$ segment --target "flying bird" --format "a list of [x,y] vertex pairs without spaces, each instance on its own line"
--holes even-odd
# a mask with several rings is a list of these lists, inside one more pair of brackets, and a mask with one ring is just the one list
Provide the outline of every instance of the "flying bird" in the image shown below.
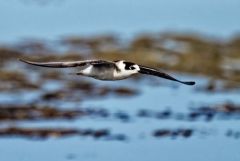
[[91,77],[100,80],[109,80],[111,81],[116,80],[120,80],[125,79],[133,75],[138,73],[142,74],[151,75],[167,79],[188,85],[193,85],[196,83],[193,81],[181,81],[167,74],[156,69],[145,66],[139,65],[135,63],[126,61],[124,60],[111,61],[101,60],[85,60],[81,61],[53,62],[35,62],[22,59],[20,59],[20,61],[33,65],[37,66],[53,68],[71,68],[75,67],[79,70],[74,74],[79,75],[81,75]]

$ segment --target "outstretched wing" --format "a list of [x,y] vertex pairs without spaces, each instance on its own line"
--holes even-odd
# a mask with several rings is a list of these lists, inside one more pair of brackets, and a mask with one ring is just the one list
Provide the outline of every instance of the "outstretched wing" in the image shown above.
[[102,60],[92,60],[76,61],[60,62],[35,62],[22,59],[19,59],[19,60],[28,64],[29,64],[37,66],[45,67],[56,68],[63,68],[74,67],[90,65],[106,63],[113,63],[113,62]]
[[189,85],[193,85],[196,83],[193,81],[181,81],[165,73],[159,71],[155,69],[143,66],[140,66],[139,64],[140,69],[139,73],[144,74],[146,74],[160,77],[174,81],[184,84]]

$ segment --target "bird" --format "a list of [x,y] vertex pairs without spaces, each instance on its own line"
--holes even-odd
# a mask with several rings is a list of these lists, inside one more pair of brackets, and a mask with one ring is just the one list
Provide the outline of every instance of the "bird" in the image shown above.
[[141,65],[139,65],[135,63],[123,60],[110,61],[106,60],[89,60],[71,61],[49,62],[38,62],[30,61],[23,59],[18,59],[21,61],[28,64],[38,66],[52,68],[77,68],[78,70],[75,74],[94,78],[99,80],[110,81],[120,80],[125,79],[131,76],[139,73],[142,74],[150,75],[155,76],[174,81],[187,85],[193,85],[196,83],[193,81],[182,81],[175,78],[165,73],[154,68],[149,67]]

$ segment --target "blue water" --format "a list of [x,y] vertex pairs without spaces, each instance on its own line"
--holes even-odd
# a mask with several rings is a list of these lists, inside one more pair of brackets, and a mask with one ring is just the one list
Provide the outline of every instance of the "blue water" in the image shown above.
[[[171,86],[150,86],[148,80],[138,83],[134,83],[126,80],[117,82],[94,82],[102,85],[111,86],[128,86],[139,90],[141,94],[131,97],[108,97],[101,99],[90,99],[77,103],[59,100],[57,105],[69,107],[75,106],[86,107],[106,108],[111,112],[124,111],[133,117],[129,122],[124,122],[114,119],[78,119],[70,121],[61,121],[57,120],[38,122],[17,122],[9,124],[27,127],[49,127],[84,128],[108,128],[114,133],[124,133],[129,138],[125,141],[116,141],[96,140],[92,138],[71,137],[67,138],[52,138],[45,140],[29,140],[22,138],[0,138],[0,161],[30,161],[55,160],[62,161],[66,160],[111,161],[157,161],[161,160],[176,161],[240,161],[239,145],[239,140],[225,137],[225,132],[229,129],[239,129],[239,120],[215,120],[210,122],[200,121],[193,122],[172,119],[162,120],[151,118],[139,119],[135,113],[140,109],[146,109],[158,111],[170,108],[175,112],[183,112],[188,111],[189,107],[207,104],[220,104],[227,101],[239,104],[239,92],[207,93],[196,91],[196,88],[180,85],[162,80],[157,83],[169,83]],[[25,38],[56,39],[71,35],[91,35],[107,33],[115,33],[126,38],[142,32],[152,32],[175,31],[198,32],[212,36],[228,38],[240,31],[240,23],[239,19],[240,11],[240,0],[234,0],[211,1],[205,0],[200,1],[184,0],[180,1],[174,0],[163,1],[145,0],[140,1],[132,0],[113,1],[109,0],[97,0],[87,1],[69,0],[61,1],[55,0],[44,5],[40,5],[32,0],[11,0],[7,1],[0,1],[0,43],[2,44],[14,42]],[[205,129],[213,132],[208,136],[197,134],[187,139],[181,138],[174,139],[170,138],[156,138],[152,137],[152,130],[160,128],[180,128],[178,127]],[[41,91],[23,91],[18,93],[14,92],[0,92],[0,104],[22,102],[27,104],[32,103],[41,96]],[[197,87],[203,84],[204,78],[185,76],[181,78],[197,80]],[[51,84],[45,84],[45,90],[54,90]]]
[[56,39],[62,36],[77,35],[87,35],[109,33],[115,33],[125,37],[134,35],[143,32],[181,31],[190,32],[197,32],[217,37],[228,37],[240,32],[240,23],[239,19],[240,11],[240,0],[226,0],[218,1],[214,0],[210,1],[206,0],[199,1],[185,0],[180,1],[172,0],[167,1],[143,0],[140,2],[136,0],[125,0],[119,1],[103,0],[83,1],[73,0],[67,1],[55,0],[44,5],[40,5],[32,0],[12,0],[8,1],[0,1],[0,42],[5,43],[19,40],[25,38]]
[[[151,140],[147,141],[146,140],[129,143],[116,142],[116,143],[109,142],[95,141],[90,140],[84,141],[78,138],[67,139],[63,140],[51,140],[43,142],[35,142],[33,146],[32,141],[28,141],[17,139],[6,141],[1,141],[1,143],[6,145],[4,149],[1,149],[1,153],[6,154],[0,156],[1,160],[20,160],[24,161],[33,160],[58,160],[60,161],[67,160],[68,153],[76,155],[73,160],[94,160],[98,161],[107,160],[111,161],[122,160],[132,161],[133,160],[142,160],[146,161],[149,160],[153,161],[166,160],[183,160],[187,161],[198,160],[223,160],[236,161],[240,159],[238,147],[240,144],[232,140],[226,141],[222,141],[223,138],[219,137],[215,137],[204,140],[200,139],[182,140],[177,140],[173,141],[169,140],[161,140],[155,141]],[[236,147],[229,152],[229,147],[233,147],[232,146]],[[10,157],[3,157],[8,154]]]
[[[232,161],[238,161],[240,158],[239,148],[240,144],[239,140],[226,137],[226,131],[229,129],[239,129],[239,120],[214,120],[210,122],[201,121],[201,120],[193,122],[182,120],[168,119],[164,120],[151,118],[142,118],[136,117],[136,112],[140,109],[147,109],[155,111],[160,111],[170,107],[175,112],[186,112],[189,107],[207,104],[213,105],[222,103],[227,101],[239,103],[239,92],[217,93],[209,93],[198,92],[195,88],[170,82],[163,80],[159,80],[158,83],[169,83],[171,86],[151,86],[146,83],[150,80],[144,80],[136,84],[128,81],[112,82],[102,82],[91,80],[102,85],[117,86],[125,85],[134,88],[138,87],[141,92],[139,95],[131,97],[109,97],[101,99],[92,99],[86,100],[79,104],[80,107],[103,107],[111,112],[124,111],[131,115],[131,120],[128,122],[124,122],[111,118],[103,119],[91,118],[79,119],[68,121],[61,121],[57,120],[38,122],[21,122],[15,124],[25,127],[46,127],[85,128],[110,128],[112,133],[122,133],[127,135],[127,140],[123,141],[118,141],[96,140],[92,138],[72,137],[62,138],[52,138],[45,140],[29,140],[21,138],[0,138],[0,160],[23,161],[36,160],[56,160],[60,161],[69,160],[79,160],[100,161],[104,160],[115,161],[121,160],[132,161],[132,160],[145,161],[149,160],[154,161],[164,160],[175,161],[179,160],[190,161],[194,160],[197,161],[210,161],[214,160],[223,161],[227,160]],[[152,135],[153,130],[161,128],[168,128],[172,129],[181,127],[190,128],[207,131],[209,135],[198,133],[187,139],[179,137],[175,139],[169,138],[154,138]],[[193,79],[197,81],[197,87],[205,83],[206,79],[188,76],[181,79]],[[20,97],[18,101],[31,101],[26,99]],[[62,105],[67,102],[59,100]]]

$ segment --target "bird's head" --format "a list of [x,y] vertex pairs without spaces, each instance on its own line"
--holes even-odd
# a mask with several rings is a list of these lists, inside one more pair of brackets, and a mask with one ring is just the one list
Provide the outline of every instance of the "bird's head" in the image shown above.
[[139,65],[135,64],[136,63],[129,62],[122,60],[118,60],[120,61],[115,61],[117,66],[121,71],[122,72],[123,72],[127,73],[131,75],[131,74],[135,74],[139,72],[140,70],[140,69]]

